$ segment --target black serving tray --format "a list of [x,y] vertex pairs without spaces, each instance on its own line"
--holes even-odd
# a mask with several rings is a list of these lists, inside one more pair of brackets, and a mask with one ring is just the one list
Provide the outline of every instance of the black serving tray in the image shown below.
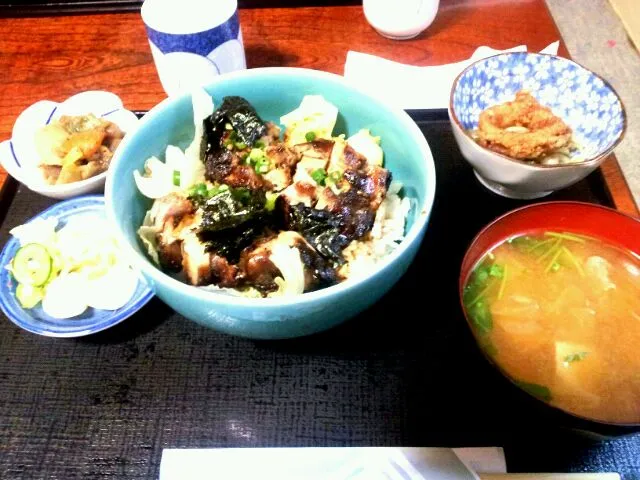
[[[163,447],[375,446],[505,446],[509,471],[534,472],[640,471],[640,437],[630,429],[604,427],[557,412],[522,393],[493,369],[477,349],[458,304],[457,283],[462,256],[478,229],[504,212],[530,202],[510,201],[490,193],[479,184],[457,148],[444,110],[410,112],[428,139],[435,160],[437,175],[436,201],[424,242],[411,268],[390,293],[368,311],[337,328],[315,336],[287,341],[251,341],[221,334],[186,320],[155,299],[130,319],[105,332],[78,339],[50,339],[23,332],[3,317],[0,329],[0,478],[156,478]],[[10,228],[24,221],[54,202],[20,187],[0,228],[0,244],[5,242]],[[602,175],[598,170],[583,181],[545,200],[569,199],[612,205]]]

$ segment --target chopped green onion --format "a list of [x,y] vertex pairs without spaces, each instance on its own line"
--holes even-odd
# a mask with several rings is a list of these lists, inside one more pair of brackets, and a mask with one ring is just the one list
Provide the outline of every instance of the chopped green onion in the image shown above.
[[311,142],[315,140],[316,139],[316,135],[315,132],[311,131],[310,131],[305,134],[305,140],[306,138],[307,142]]
[[265,210],[269,211],[273,211],[274,210],[276,201],[279,195],[278,193],[272,192],[267,192],[266,195]]
[[230,132],[223,142],[223,144],[227,149],[232,150],[234,146],[238,139],[238,138],[235,131],[231,130]]
[[259,140],[255,142],[254,147],[260,149],[264,149],[266,145],[265,144],[263,141]]
[[254,148],[250,151],[249,155],[249,159],[250,163],[254,164],[258,161],[266,157],[263,151],[259,149],[255,148]]
[[311,176],[315,182],[319,185],[324,185],[327,175],[324,169],[319,168],[311,172]]
[[173,173],[173,185],[176,186],[180,186],[180,171],[176,170],[174,170]]
[[207,190],[206,195],[207,197],[211,198],[223,192],[228,190],[229,188],[226,184],[222,184],[220,185],[211,187],[211,188]]
[[208,192],[207,186],[205,183],[201,183],[192,187],[190,191],[190,195],[205,196],[206,196]]
[[229,190],[229,186],[225,184],[220,184],[222,185],[215,186],[208,190],[207,195],[210,198],[215,196],[228,190]]
[[266,173],[270,170],[269,161],[266,157],[264,157],[255,162],[254,169],[257,173],[262,174]]
[[343,177],[343,172],[339,171],[340,170],[336,170],[329,173],[327,179],[325,181],[330,182],[335,184],[341,181]]
[[247,144],[246,144],[242,142],[236,142],[234,145],[237,150],[243,150],[247,148]]
[[560,263],[556,262],[554,262],[551,267],[551,271],[554,272],[558,272],[561,267]]

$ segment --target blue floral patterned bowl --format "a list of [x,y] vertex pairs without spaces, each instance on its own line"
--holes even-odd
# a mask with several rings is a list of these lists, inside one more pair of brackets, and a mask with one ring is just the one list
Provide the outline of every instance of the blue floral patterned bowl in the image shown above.
[[[53,337],[80,337],[104,330],[121,322],[139,310],[153,297],[153,293],[144,279],[140,278],[135,293],[126,304],[117,310],[101,310],[90,308],[78,316],[66,319],[57,319],[45,314],[40,304],[33,309],[24,309],[17,300],[15,294],[17,283],[9,271],[5,266],[9,265],[20,246],[19,241],[11,237],[0,254],[0,308],[7,318],[19,327],[33,333]],[[30,219],[27,223],[37,219],[56,218],[62,227],[72,217],[84,218],[89,217],[105,217],[105,204],[103,195],[87,195],[57,203]]]
[[[598,75],[568,59],[551,55],[522,52],[500,54],[477,61],[464,70],[454,82],[450,96],[449,113],[455,137],[464,157],[471,163],[480,181],[491,190],[504,196],[516,198],[534,198],[543,196],[581,180],[598,166],[621,140],[626,128],[626,118],[622,102],[612,87]],[[519,90],[527,90],[542,104],[551,108],[554,114],[562,118],[573,130],[574,140],[581,148],[571,155],[580,155],[583,161],[556,165],[541,165],[514,159],[487,149],[477,144],[469,133],[477,128],[480,113],[487,108],[513,99]]]

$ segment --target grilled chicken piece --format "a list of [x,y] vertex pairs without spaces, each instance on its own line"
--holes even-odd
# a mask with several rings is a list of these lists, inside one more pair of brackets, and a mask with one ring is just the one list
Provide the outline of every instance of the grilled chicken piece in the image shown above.
[[254,190],[260,189],[266,186],[265,182],[261,176],[257,174],[253,168],[249,165],[243,164],[242,160],[237,153],[224,148],[217,155],[209,155],[205,162],[205,178],[210,181],[223,183],[235,188],[242,187]]
[[263,175],[265,179],[270,182],[275,191],[280,191],[289,186],[292,182],[293,172],[301,156],[298,152],[289,148],[285,145],[281,143],[279,144],[266,147],[265,154],[269,160],[272,167],[270,171]]
[[275,277],[282,277],[281,272],[270,259],[272,250],[276,244],[297,248],[299,252],[304,271],[304,291],[309,291],[318,288],[331,285],[337,282],[337,278],[333,269],[299,233],[291,231],[283,231],[274,237],[266,237],[251,249],[247,249],[243,254],[239,265],[245,276],[245,280],[263,292],[276,291],[278,287],[275,281]]
[[291,205],[302,203],[306,206],[312,206],[316,199],[316,193],[317,185],[314,180],[310,177],[308,173],[305,173],[304,177],[298,173],[300,170],[295,173],[298,178],[295,182],[289,186],[282,192],[282,196],[284,196]]
[[317,200],[315,208],[319,210],[325,209],[326,210],[332,211],[337,208],[337,203],[339,199],[338,195],[329,187],[325,187],[323,188],[318,188],[316,192],[317,194]]
[[310,175],[316,170],[326,170],[333,148],[334,142],[329,140],[320,139],[315,141],[297,145],[293,148],[302,157],[296,166],[296,171],[293,177],[293,183],[284,190],[283,195],[291,205],[302,203],[306,206],[311,206],[316,203],[318,192],[322,189]]
[[189,199],[176,193],[172,193],[164,197],[155,200],[150,213],[156,227],[160,229],[163,229],[166,222],[171,219],[174,224],[177,224],[185,215],[193,213],[195,211],[195,207]]
[[294,148],[302,157],[302,159],[309,158],[320,159],[325,160],[325,168],[334,146],[334,140],[320,139],[311,142],[296,145]]
[[210,264],[211,272],[209,282],[225,288],[229,288],[238,286],[239,276],[240,271],[237,265],[230,265],[226,258],[214,254],[210,254]]
[[281,130],[279,126],[271,122],[266,122],[265,127],[266,125],[266,133],[260,140],[266,145],[276,144],[280,142],[280,134]]
[[183,271],[188,282],[192,285],[204,285],[208,283],[211,276],[210,257],[211,255],[205,251],[205,247],[199,241],[196,235],[189,235],[182,241],[182,265]]
[[156,200],[152,206],[151,213],[155,227],[160,230],[157,236],[157,240],[158,256],[161,266],[171,271],[180,271],[182,262],[182,247],[181,232],[195,223],[194,212],[195,208],[189,199],[177,194],[173,193],[165,197]]
[[[251,190],[257,190],[270,187],[267,183],[261,176],[257,174],[252,166],[238,163],[235,163],[232,168],[230,174],[223,179],[222,182],[234,188],[247,188]],[[239,157],[236,157],[239,162]]]
[[374,166],[364,171],[347,170],[344,174],[344,179],[348,182],[351,187],[356,189],[369,198],[370,206],[372,210],[376,211],[385,197],[387,189],[391,179],[389,171],[381,167]]
[[158,257],[161,267],[173,272],[177,272],[181,271],[183,258],[182,255],[182,240],[176,240],[167,243],[163,238],[161,233],[157,245]]
[[198,286],[211,284],[215,284],[221,287],[233,287],[238,285],[238,266],[230,265],[226,259],[213,253],[206,252],[205,247],[199,240],[195,233],[186,234],[182,242],[182,268],[187,281],[192,285]]
[[262,291],[272,291],[277,289],[274,279],[281,275],[279,270],[271,261],[269,257],[271,253],[270,247],[272,243],[273,239],[265,238],[255,246],[248,249],[243,252],[239,265],[244,274],[246,281]]

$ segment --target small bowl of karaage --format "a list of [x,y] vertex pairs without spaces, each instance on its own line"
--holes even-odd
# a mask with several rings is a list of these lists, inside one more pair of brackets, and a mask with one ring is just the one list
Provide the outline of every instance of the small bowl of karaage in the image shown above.
[[479,181],[490,190],[505,197],[521,199],[539,198],[571,185],[584,178],[599,166],[621,140],[626,129],[626,115],[620,98],[611,86],[598,75],[570,60],[557,56],[523,52],[511,52],[497,55],[477,61],[461,72],[454,82],[450,96],[449,115],[454,135],[463,156],[472,166]]

